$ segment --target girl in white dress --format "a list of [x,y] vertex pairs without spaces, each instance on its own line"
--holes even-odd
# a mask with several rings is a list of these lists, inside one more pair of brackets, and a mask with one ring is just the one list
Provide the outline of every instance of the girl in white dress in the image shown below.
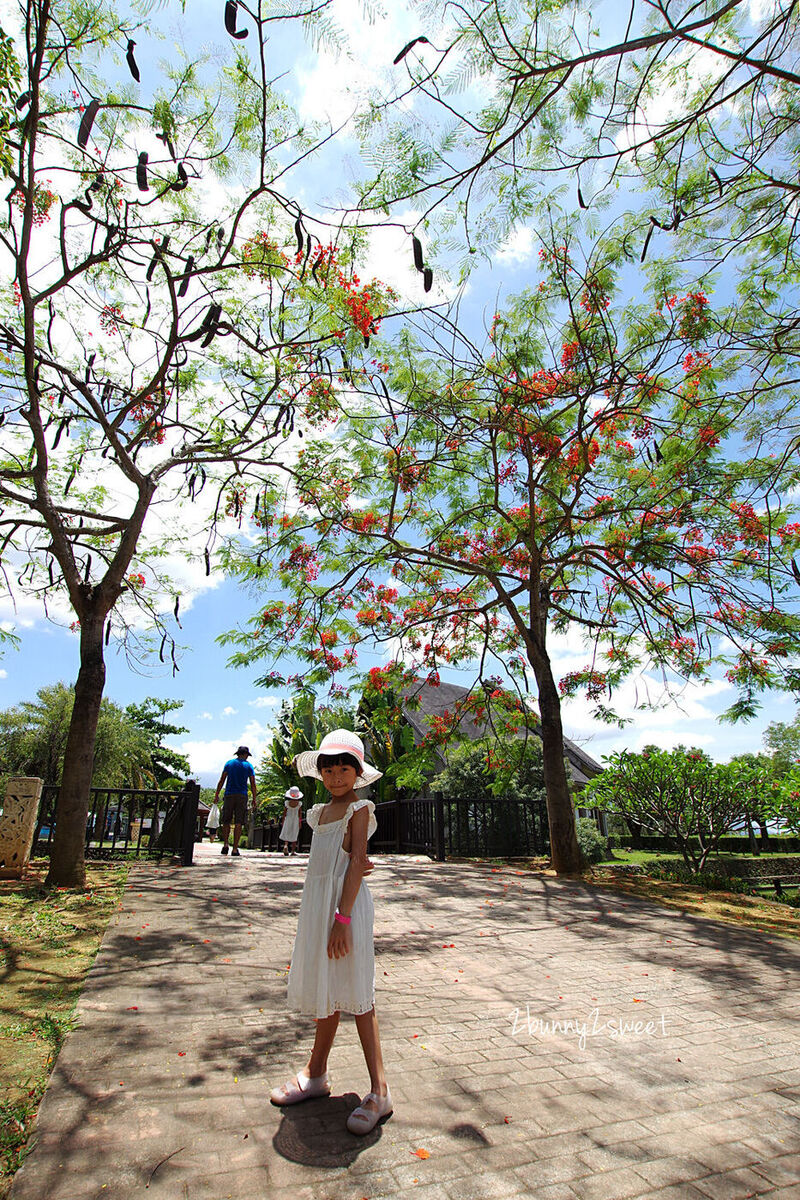
[[286,800],[283,823],[279,833],[279,839],[284,842],[283,854],[288,855],[291,846],[291,853],[295,855],[302,817],[302,809],[301,804],[303,793],[298,787],[294,786],[285,792]]
[[288,1000],[291,1008],[316,1019],[315,1041],[306,1068],[271,1094],[272,1103],[284,1106],[331,1093],[327,1065],[342,1011],[353,1013],[370,1077],[370,1091],[348,1119],[347,1126],[352,1133],[366,1134],[393,1111],[385,1076],[374,999],[373,901],[363,877],[374,869],[367,856],[367,841],[377,827],[373,802],[357,796],[356,790],[367,786],[381,775],[365,761],[362,740],[349,730],[337,730],[325,736],[318,750],[296,755],[297,773],[321,779],[330,795],[329,802],[312,806],[306,818],[313,833],[288,983]]

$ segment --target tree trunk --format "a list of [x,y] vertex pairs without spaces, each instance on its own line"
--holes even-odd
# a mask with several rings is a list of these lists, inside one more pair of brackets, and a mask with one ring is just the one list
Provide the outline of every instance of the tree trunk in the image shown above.
[[532,665],[537,683],[543,754],[543,774],[545,783],[552,865],[558,874],[574,874],[585,865],[577,842],[574,811],[564,759],[564,749],[559,697],[548,656],[540,651]]
[[642,825],[638,822],[628,817],[624,817],[625,821],[628,827],[631,836],[632,846],[633,849],[640,849],[642,845]]
[[103,652],[103,632],[105,618],[92,615],[81,620],[80,653],[80,666],[75,688],[75,697],[68,735],[58,801],[47,884],[81,888],[85,882],[85,843],[97,726],[105,680],[105,666]]
[[758,856],[760,853],[760,847],[756,839],[750,815],[747,813],[745,818],[750,851],[753,856]]

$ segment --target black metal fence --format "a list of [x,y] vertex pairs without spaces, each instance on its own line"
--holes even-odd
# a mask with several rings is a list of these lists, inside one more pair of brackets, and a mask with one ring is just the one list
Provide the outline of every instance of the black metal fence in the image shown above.
[[549,852],[549,830],[545,803],[507,800],[502,798],[491,797],[477,802],[451,801],[444,803],[445,840],[448,855],[459,857],[508,857],[542,855]]
[[429,855],[443,861],[447,857],[525,857],[549,853],[549,835],[545,803],[510,800],[489,796],[479,801],[445,800],[439,795],[383,803],[376,806],[377,830],[369,845],[377,852],[414,853]]
[[[279,839],[279,832],[282,824],[282,820],[272,820],[265,824],[254,823],[248,827],[248,840],[247,844],[249,848],[264,851],[277,851],[282,849],[283,845]],[[298,840],[298,851],[307,852],[310,846],[312,832],[305,819],[301,825]]]
[[[442,861],[447,857],[525,857],[548,854],[549,850],[549,834],[545,802],[519,801],[489,796],[477,801],[445,800],[437,794],[389,801],[376,804],[377,831],[370,840],[370,849],[376,853],[405,853],[429,855]],[[252,824],[248,831],[248,847],[264,851],[279,851],[282,846],[278,837],[281,821],[275,820],[265,824]],[[309,848],[312,830],[304,820],[298,840],[298,851],[305,852]]]
[[[109,860],[135,858],[160,858],[167,854],[178,857],[185,866],[193,862],[193,848],[198,832],[199,785],[190,780],[180,792],[149,789],[92,788],[86,826],[85,854],[88,859]],[[45,785],[42,793],[32,853],[48,857],[58,816],[59,785]]]

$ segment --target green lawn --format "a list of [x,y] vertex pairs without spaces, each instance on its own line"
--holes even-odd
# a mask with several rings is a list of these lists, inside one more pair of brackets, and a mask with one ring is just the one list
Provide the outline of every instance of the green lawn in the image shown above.
[[660,859],[671,859],[683,861],[681,854],[677,852],[632,850],[614,849],[602,862],[612,862],[618,864],[645,864]]
[[[646,850],[614,849],[608,857],[601,861],[622,864],[628,863],[645,864],[658,860],[675,860],[679,862],[683,861],[682,855],[676,851],[658,851]],[[710,866],[719,861],[750,859],[757,861],[758,856],[753,856],[744,851],[736,852],[723,851],[712,854],[708,861]],[[784,853],[789,857],[799,857],[795,852],[784,852],[771,849],[761,851],[761,857],[779,857]]]

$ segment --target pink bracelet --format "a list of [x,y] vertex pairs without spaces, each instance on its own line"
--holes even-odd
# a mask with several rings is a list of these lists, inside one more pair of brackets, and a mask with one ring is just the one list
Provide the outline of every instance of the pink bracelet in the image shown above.
[[351,925],[351,917],[341,914],[337,908],[334,916],[334,920],[345,925]]

